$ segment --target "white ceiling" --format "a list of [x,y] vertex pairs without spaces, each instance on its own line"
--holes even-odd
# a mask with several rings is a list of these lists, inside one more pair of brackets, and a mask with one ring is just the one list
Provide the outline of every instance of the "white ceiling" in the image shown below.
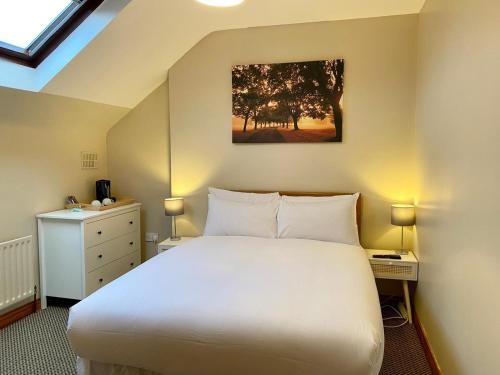
[[41,91],[49,93],[131,108],[137,104],[166,79],[168,69],[184,54],[205,36],[214,31],[237,28],[383,16],[402,14],[419,13],[425,0],[246,0],[242,5],[231,8],[213,8],[198,3],[194,0],[132,0],[97,37],[57,74]]

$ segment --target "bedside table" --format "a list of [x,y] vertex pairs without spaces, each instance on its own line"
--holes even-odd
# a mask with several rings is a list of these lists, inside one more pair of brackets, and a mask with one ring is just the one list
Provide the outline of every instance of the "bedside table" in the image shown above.
[[367,249],[366,251],[373,273],[376,278],[386,279],[401,280],[402,282],[406,307],[408,316],[408,320],[411,325],[412,321],[412,317],[411,304],[408,287],[408,281],[418,281],[418,261],[414,254],[410,251],[405,255],[401,255],[401,259],[395,259],[373,258],[374,255],[394,255],[397,253],[392,250],[385,250]]
[[166,251],[174,247],[182,244],[194,238],[195,237],[181,237],[181,239],[176,241],[172,241],[169,237],[165,240],[158,244],[157,250],[157,254],[159,254],[164,251]]

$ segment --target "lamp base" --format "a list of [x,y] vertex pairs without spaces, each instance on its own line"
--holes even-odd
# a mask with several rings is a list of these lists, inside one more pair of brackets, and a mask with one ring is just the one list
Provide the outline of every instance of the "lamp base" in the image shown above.
[[399,249],[401,250],[395,250],[395,254],[400,255],[408,255],[409,251],[404,249]]
[[173,241],[180,241],[181,239],[181,237],[179,236],[177,236],[176,224],[176,216],[173,216],[172,219],[172,225],[171,230],[172,228],[170,240]]

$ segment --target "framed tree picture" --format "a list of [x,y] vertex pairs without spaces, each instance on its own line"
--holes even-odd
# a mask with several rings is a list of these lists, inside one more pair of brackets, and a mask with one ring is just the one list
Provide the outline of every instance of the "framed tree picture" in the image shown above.
[[344,59],[330,60],[290,63],[238,65],[232,67],[232,143],[277,143],[342,142],[344,71]]

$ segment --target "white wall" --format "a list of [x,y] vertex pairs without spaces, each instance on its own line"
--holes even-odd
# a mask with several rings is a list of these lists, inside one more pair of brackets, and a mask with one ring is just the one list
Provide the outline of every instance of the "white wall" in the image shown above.
[[[87,201],[95,197],[95,180],[107,177],[106,143],[105,136],[108,130],[127,110],[120,108],[45,94],[39,94],[4,88],[0,89],[0,242],[31,234],[36,236],[35,214],[63,208],[66,196],[75,195],[80,201]],[[89,170],[82,170],[80,166],[80,151],[96,151],[100,159],[99,169]]]
[[[170,159],[168,105],[168,82],[165,82],[115,125],[108,133],[107,140],[109,174],[115,194],[132,197],[143,204],[142,211],[141,230],[144,238],[145,232],[159,233],[160,241],[170,236],[170,221],[164,216],[163,199],[170,196]],[[156,254],[154,243],[143,243],[143,260]]]
[[[267,190],[324,191],[361,192],[364,197],[362,241],[366,246],[393,248],[399,245],[399,229],[390,225],[390,203],[412,201],[414,194],[414,162],[413,158],[417,15],[379,18],[233,30],[213,33],[204,39],[175,64],[169,72],[172,170],[172,194],[187,197],[187,212],[179,221],[180,232],[184,234],[199,234],[203,229],[206,207],[207,186],[212,185],[228,188]],[[231,66],[235,64],[288,62],[333,58],[345,58],[344,143],[330,144],[296,144],[236,145],[231,143]],[[409,245],[412,236],[407,236]]]
[[417,230],[421,265],[416,301],[418,315],[426,328],[432,347],[445,374],[499,374],[500,304],[498,297],[500,254],[498,243],[500,204],[497,199],[500,182],[500,133],[499,129],[500,109],[499,101],[500,21],[500,5],[499,1],[479,0],[427,0],[420,19],[416,137],[418,188]]

